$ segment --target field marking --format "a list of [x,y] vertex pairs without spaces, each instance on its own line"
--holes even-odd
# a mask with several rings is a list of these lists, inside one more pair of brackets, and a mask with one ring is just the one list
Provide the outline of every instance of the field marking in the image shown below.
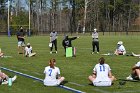
[[[38,78],[30,75],[26,74],[16,71],[3,67],[0,67],[1,69],[11,72],[18,74],[22,76],[24,76],[30,78],[31,78],[38,81],[43,82],[43,79]],[[62,85],[57,86],[59,87],[76,93],[87,93],[73,88],[72,88]]]
[[79,84],[74,82],[69,82],[67,83],[79,86],[83,86],[82,87],[86,85]]

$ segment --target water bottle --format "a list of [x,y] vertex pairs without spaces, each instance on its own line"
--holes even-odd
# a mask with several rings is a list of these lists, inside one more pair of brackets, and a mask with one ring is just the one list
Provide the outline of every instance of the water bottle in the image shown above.
[[8,80],[8,86],[12,86],[12,80],[11,75]]

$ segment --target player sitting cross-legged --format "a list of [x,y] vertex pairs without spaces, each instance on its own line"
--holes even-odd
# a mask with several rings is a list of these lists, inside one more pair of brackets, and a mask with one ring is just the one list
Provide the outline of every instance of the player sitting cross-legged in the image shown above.
[[60,83],[64,81],[65,78],[60,76],[60,72],[59,68],[55,66],[56,62],[56,60],[54,59],[50,59],[49,66],[45,67],[44,73],[45,73],[44,85],[47,86],[55,86],[60,85]]
[[113,81],[114,79],[115,81],[115,77],[113,76],[112,75],[111,70],[109,65],[105,63],[105,60],[102,56],[99,60],[99,63],[95,65],[94,69],[93,70],[93,75],[91,75],[87,78],[93,83],[94,86],[111,86]]
[[125,46],[124,48],[123,43],[124,42],[120,41],[117,43],[117,47],[114,53],[116,55],[125,55],[126,53]]

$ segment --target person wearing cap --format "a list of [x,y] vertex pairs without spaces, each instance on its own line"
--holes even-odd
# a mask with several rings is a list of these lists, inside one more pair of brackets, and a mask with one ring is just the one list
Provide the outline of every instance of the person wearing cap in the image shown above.
[[97,30],[95,27],[93,34],[92,32],[92,39],[93,39],[92,43],[93,51],[92,49],[92,54],[96,53],[95,52],[95,46],[97,49],[97,53],[99,53],[99,41],[98,36],[99,38]]
[[[24,32],[22,27],[20,27],[20,31],[17,32],[18,45],[18,52],[19,54],[23,54],[24,53],[25,41],[25,32]],[[19,51],[23,50],[22,51],[22,52]]]
[[117,47],[114,53],[116,55],[125,55],[126,53],[125,46],[124,48],[123,43],[124,42],[120,41],[117,43]]
[[45,67],[44,74],[45,74],[45,78],[43,82],[45,86],[57,86],[61,84],[64,80],[65,78],[61,76],[60,75],[60,69],[59,68],[55,66],[56,62],[56,60],[54,59],[50,59],[49,64],[49,66]]
[[25,56],[27,57],[31,57],[36,55],[35,51],[33,54],[32,47],[29,42],[28,44],[27,42],[27,46],[25,48]]
[[53,46],[55,47],[55,53],[57,53],[57,33],[58,32],[54,31],[50,33],[50,41],[51,45],[50,50],[50,54],[52,54]]
[[105,63],[105,60],[102,56],[99,60],[99,63],[95,65],[95,66],[93,70],[93,74],[88,77],[89,81],[92,82],[92,85],[97,86],[111,86],[113,81],[117,79],[112,75],[110,66],[109,65]]

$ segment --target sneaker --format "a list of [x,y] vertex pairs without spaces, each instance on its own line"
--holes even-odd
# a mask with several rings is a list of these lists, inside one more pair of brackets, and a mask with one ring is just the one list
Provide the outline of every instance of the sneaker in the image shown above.
[[3,84],[8,84],[8,81],[4,81],[4,82],[1,83]]
[[49,53],[52,54],[52,51]]
[[132,80],[134,79],[130,76],[126,77],[127,80]]
[[94,54],[94,52],[91,53]]
[[96,53],[99,54],[99,52]]
[[55,53],[57,54],[57,50]]
[[14,82],[16,80],[17,76],[16,75],[12,78],[12,82]]

